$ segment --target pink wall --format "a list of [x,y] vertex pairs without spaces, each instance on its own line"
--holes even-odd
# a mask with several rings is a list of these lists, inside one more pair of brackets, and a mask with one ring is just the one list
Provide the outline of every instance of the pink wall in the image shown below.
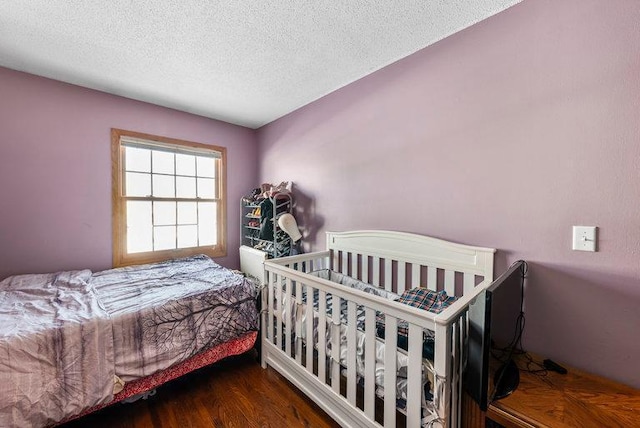
[[228,157],[228,256],[217,261],[234,269],[239,266],[239,198],[257,183],[257,150],[255,131],[213,120],[30,75],[0,68],[0,195],[0,278],[15,273],[31,273],[80,268],[102,269],[112,267],[110,129],[117,128],[224,146]]
[[[298,218],[314,235],[306,241],[314,248],[324,248],[323,231],[376,228],[414,232],[498,249],[496,269],[499,273],[518,257],[530,261],[530,278],[526,292],[526,325],[525,348],[640,388],[640,343],[637,330],[640,326],[640,89],[640,3],[636,0],[526,0],[513,8],[335,92],[259,130],[261,181],[294,180],[300,195]],[[594,225],[600,228],[599,253],[571,252],[571,225]]]

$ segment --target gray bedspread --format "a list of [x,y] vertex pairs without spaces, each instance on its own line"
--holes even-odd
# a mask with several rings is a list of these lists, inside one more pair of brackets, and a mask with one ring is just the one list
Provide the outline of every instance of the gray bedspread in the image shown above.
[[87,283],[92,272],[86,270],[51,274],[15,276],[0,282],[0,427],[36,427],[45,426],[89,408],[112,400],[114,365],[113,343],[109,316],[100,306],[94,292]]
[[222,267],[204,255],[160,263],[115,269],[91,274],[88,270],[50,274],[14,276],[0,282],[0,427],[44,427],[112,400],[115,374],[125,381],[137,379],[167,368],[198,353],[257,329],[258,319],[255,297],[255,286],[241,275]]
[[126,382],[155,373],[211,347],[238,337],[248,332],[257,330],[258,320],[255,297],[255,286],[241,275],[222,267],[206,256],[202,255],[154,264],[113,269],[93,274],[89,282],[95,289],[99,298],[112,319],[115,350],[115,373]]

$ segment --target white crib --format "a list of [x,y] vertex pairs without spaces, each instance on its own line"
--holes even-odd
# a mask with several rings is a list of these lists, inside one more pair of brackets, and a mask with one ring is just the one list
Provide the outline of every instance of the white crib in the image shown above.
[[[465,342],[468,329],[467,312],[470,302],[492,281],[494,249],[468,246],[408,233],[384,231],[327,232],[327,250],[265,261],[266,283],[262,296],[262,367],[272,366],[306,394],[342,426],[349,427],[443,426],[454,427],[459,425],[461,397],[461,375],[465,358]],[[456,295],[459,299],[440,313],[436,314],[323,279],[308,273],[326,268],[398,294],[419,286],[444,291],[450,296]],[[423,351],[425,332],[435,332],[434,361],[425,361]],[[409,324],[406,350],[398,347],[397,326],[403,320]],[[396,385],[400,376],[406,383],[406,401],[399,412]],[[385,340],[377,337],[376,315],[384,315]],[[427,401],[423,382],[428,365],[432,399]],[[332,308],[338,308],[346,301],[346,317],[334,309],[327,314],[327,300],[332,302]],[[398,352],[408,360],[407,366],[398,372]],[[356,348],[364,340],[362,360],[357,361]],[[384,343],[383,356],[377,346],[365,346],[377,341]],[[357,313],[364,314],[364,322],[358,328]],[[315,310],[312,304],[309,296],[318,296]],[[380,379],[380,361],[384,369],[382,383]]]

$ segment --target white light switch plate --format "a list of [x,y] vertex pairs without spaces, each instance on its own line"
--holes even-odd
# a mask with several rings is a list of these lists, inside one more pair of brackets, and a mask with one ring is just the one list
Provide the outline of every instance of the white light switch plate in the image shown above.
[[573,245],[571,249],[581,251],[587,251],[596,252],[596,227],[588,226],[573,226]]

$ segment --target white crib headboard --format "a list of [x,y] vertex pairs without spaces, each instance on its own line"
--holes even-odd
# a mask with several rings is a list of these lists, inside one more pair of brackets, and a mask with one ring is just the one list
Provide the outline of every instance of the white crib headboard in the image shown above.
[[[331,268],[380,287],[400,293],[407,288],[412,288],[422,285],[435,289],[438,275],[443,277],[445,289],[449,295],[461,295],[474,288],[478,281],[476,277],[482,277],[483,281],[493,281],[493,262],[495,249],[458,244],[426,236],[403,232],[376,230],[341,232],[327,232],[327,248],[331,253]],[[462,286],[456,288],[456,272],[463,276]],[[428,279],[424,281],[424,275],[425,271]],[[445,271],[439,274],[438,270]],[[463,289],[456,293],[458,288]]]

